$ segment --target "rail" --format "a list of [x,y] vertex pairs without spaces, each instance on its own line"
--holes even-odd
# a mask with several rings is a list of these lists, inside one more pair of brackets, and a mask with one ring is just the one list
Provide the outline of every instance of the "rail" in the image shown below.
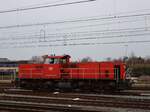
[[[100,107],[105,107],[109,109],[106,111],[110,111],[110,107],[120,108],[119,110],[121,111],[120,109],[126,109],[124,108],[131,109],[144,109],[140,111],[149,110],[150,108],[150,100],[147,98],[137,97],[123,96],[104,95],[97,96],[97,95],[93,97],[89,96],[83,96],[80,94],[78,94],[78,100],[73,100],[76,98],[73,93],[69,98],[68,95],[64,95],[68,97],[52,96],[38,96],[30,95],[32,96],[27,95],[23,95],[15,94],[17,95],[5,94],[1,94],[0,96],[1,100],[0,101],[1,105],[8,106],[8,107],[11,105],[17,106],[18,105],[22,106],[29,105],[35,107],[33,106],[37,106],[34,108],[40,107],[37,109],[44,107],[42,106],[50,107],[55,105],[56,106],[55,111],[58,109],[56,108],[61,109],[61,107],[59,106],[68,107],[71,109],[80,109],[75,111],[79,111],[85,109],[86,112],[88,112],[89,108],[86,107],[90,107],[92,112],[98,110],[96,111],[100,111],[102,109]],[[71,110],[70,110],[71,112],[73,111]],[[65,112],[67,111],[66,109]],[[99,108],[99,110],[96,109],[98,109]],[[58,110],[60,111],[62,110]]]

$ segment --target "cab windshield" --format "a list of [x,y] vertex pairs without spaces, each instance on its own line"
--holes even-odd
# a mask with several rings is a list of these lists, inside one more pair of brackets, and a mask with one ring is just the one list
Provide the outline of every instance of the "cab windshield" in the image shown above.
[[67,60],[62,58],[63,59],[59,58],[48,58],[45,60],[45,64],[63,64],[67,63]]

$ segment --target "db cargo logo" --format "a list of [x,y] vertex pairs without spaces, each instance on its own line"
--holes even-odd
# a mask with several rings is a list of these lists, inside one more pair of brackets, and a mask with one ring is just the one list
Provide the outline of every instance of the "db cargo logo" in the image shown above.
[[49,70],[52,71],[53,69],[53,67],[49,67]]

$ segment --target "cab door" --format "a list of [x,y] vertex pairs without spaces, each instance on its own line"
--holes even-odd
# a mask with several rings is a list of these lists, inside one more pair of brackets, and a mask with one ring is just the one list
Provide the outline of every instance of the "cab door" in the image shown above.
[[114,68],[114,78],[116,81],[117,82],[121,81],[120,80],[120,74],[121,76],[120,69],[120,65],[115,65]]

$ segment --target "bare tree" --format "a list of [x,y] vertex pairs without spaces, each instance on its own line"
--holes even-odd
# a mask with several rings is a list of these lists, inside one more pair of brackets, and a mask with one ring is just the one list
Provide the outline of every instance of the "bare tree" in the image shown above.
[[42,63],[43,61],[43,57],[39,56],[34,56],[32,57],[30,62],[33,63]]
[[107,57],[106,59],[107,61],[111,61],[112,60],[111,57]]
[[81,62],[91,62],[92,60],[92,58],[88,57],[86,57],[82,59]]

